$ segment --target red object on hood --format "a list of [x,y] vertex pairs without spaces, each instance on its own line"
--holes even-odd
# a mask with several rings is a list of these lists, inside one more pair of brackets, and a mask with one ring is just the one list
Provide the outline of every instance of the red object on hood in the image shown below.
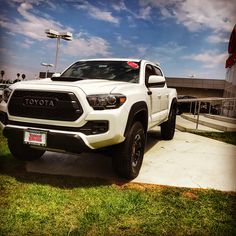
[[138,69],[139,67],[139,65],[138,64],[134,62],[128,61],[127,64],[134,69]]

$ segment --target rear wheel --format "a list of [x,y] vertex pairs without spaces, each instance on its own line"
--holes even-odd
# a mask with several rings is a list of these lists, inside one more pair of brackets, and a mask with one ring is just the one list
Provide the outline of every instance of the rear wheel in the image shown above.
[[163,139],[166,140],[171,140],[174,136],[175,131],[176,117],[176,106],[177,105],[173,104],[172,103],[169,115],[168,120],[162,124],[161,125],[161,134]]
[[45,152],[44,150],[34,149],[36,148],[31,148],[31,147],[27,145],[22,143],[22,142],[11,139],[8,139],[8,146],[10,151],[15,158],[24,161],[32,161],[40,158]]
[[145,136],[144,129],[141,123],[139,122],[135,122],[132,126],[124,142],[116,146],[115,151],[116,154],[113,158],[113,166],[118,175],[123,178],[129,179],[133,179],[137,177],[139,173],[142,164],[145,146]]

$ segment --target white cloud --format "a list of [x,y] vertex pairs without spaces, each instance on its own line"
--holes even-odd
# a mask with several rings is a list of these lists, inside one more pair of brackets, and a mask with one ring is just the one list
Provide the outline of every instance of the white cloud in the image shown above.
[[32,11],[34,10],[32,4],[28,2],[24,2],[20,4],[20,5],[17,9],[18,13],[23,17],[23,20],[22,20],[18,18],[13,21],[9,20],[11,19],[1,18],[0,22],[0,26],[7,29],[10,32],[16,34],[20,34],[35,40],[40,40],[38,41],[46,40],[47,38],[45,34],[45,29],[50,28],[54,29],[58,31],[68,31],[73,32],[73,29],[68,27],[64,28],[60,23],[51,19],[47,19],[42,17],[38,15],[33,14]]
[[144,45],[146,46],[141,45],[136,48],[139,48],[138,53],[139,57],[140,57],[153,61],[158,62],[162,64],[170,62],[173,58],[177,58],[179,55],[179,54],[185,47],[178,44],[174,42],[169,42],[160,46]]
[[129,46],[133,47],[132,43],[130,43],[132,42],[128,40],[123,38],[120,34],[118,37],[117,35],[117,43],[123,47],[131,47]]
[[172,42],[168,42],[168,43],[161,45],[163,46],[155,47],[155,51],[159,53],[157,54],[168,55],[172,56],[176,54],[185,48],[186,47],[176,44],[178,43]]
[[[0,48],[0,53],[1,57],[0,64],[0,68],[5,71],[5,75],[4,77],[9,80],[13,80],[16,78],[16,74],[18,73],[22,74],[24,73],[25,74],[27,79],[33,79],[36,73],[38,76],[38,71],[40,71],[41,67],[37,57],[30,58],[30,61],[27,61],[27,55],[21,54],[23,55],[19,55],[14,52],[9,50],[5,48]],[[22,46],[30,45],[32,41],[26,39],[23,44]]]
[[233,26],[236,21],[236,5],[234,0],[207,0],[189,1],[191,0],[182,3],[180,8],[178,14],[176,14],[177,19],[185,25],[188,29],[193,31],[200,30],[202,26],[204,27],[208,27],[217,31],[231,31]]
[[112,23],[119,24],[119,19],[116,17],[112,16],[112,12],[104,10],[102,10],[99,8],[93,5],[86,1],[78,1],[77,5],[76,3],[76,8],[79,9],[81,9],[87,11],[90,16],[95,19],[105,21]]
[[213,34],[208,37],[207,36],[207,41],[210,43],[216,44],[219,43],[228,43],[229,41],[229,39],[225,37],[221,34],[216,34],[218,33],[214,34]]
[[227,57],[227,53],[220,53],[217,51],[212,51],[210,50],[203,53],[195,54],[194,54],[187,56],[181,57],[184,59],[197,61],[203,63],[203,67],[206,68],[212,68],[223,67],[224,64]]
[[138,16],[137,14],[137,18],[143,19],[147,20],[150,19],[151,15],[151,9],[153,9],[149,6],[146,7],[142,8],[141,7],[139,14]]
[[147,51],[148,48],[144,46],[139,46],[137,49],[138,53],[140,56],[138,57],[143,57],[143,55],[145,55]]
[[151,20],[151,13],[152,7],[147,5],[146,7],[146,5],[140,8],[138,12],[133,11],[133,10],[128,8],[124,2],[123,0],[117,1],[118,0],[115,0],[111,1],[111,6],[115,11],[119,12],[123,11],[127,13],[128,13],[127,18],[129,22],[132,22],[132,26],[135,26],[132,21],[135,19]]
[[6,3],[13,7],[17,6],[18,4],[27,3],[34,5],[38,5],[42,3],[43,3],[47,4],[50,8],[56,10],[54,9],[58,8],[58,5],[56,6],[55,2],[52,0],[53,1],[49,0],[12,0],[10,1],[6,1]]
[[236,21],[236,7],[235,0],[175,0],[171,1],[161,0],[139,0],[141,7],[148,6],[159,8],[162,16],[167,18],[171,17],[176,19],[180,23],[187,27],[189,31],[199,31],[204,28],[208,28],[212,29],[216,31],[230,32],[232,29]]
[[101,56],[105,57],[110,55],[109,48],[109,43],[105,40],[103,38],[94,36],[90,36],[84,33],[82,33],[77,35],[79,36],[72,41],[62,47],[62,51],[67,55],[76,56],[81,57],[79,58],[86,57]]
[[32,46],[34,42],[28,39],[25,39],[25,41],[21,43],[22,47],[26,48],[27,49],[32,47],[30,46]]
[[207,42],[212,44],[223,43],[227,43],[228,39],[227,37],[228,33],[232,31],[233,27],[236,22],[236,4],[235,0],[174,0],[170,1],[162,0],[139,0],[141,8],[149,6],[159,9],[162,16],[164,20],[167,18],[171,18],[177,21],[177,23],[184,25],[190,32],[198,32],[202,30],[211,29],[209,32],[209,35],[206,39]]
[[111,5],[113,9],[119,12],[122,11],[126,11],[127,9],[127,8],[123,0],[119,1],[117,1],[115,0]]
[[13,51],[7,50],[9,49],[2,47],[4,48],[0,48],[0,56],[1,54],[0,62],[7,61],[14,61],[15,59],[19,59],[18,58]]
[[130,44],[130,48],[134,48],[136,52],[135,55],[132,56],[135,58],[142,58],[150,60],[155,62],[162,63],[162,64],[167,63],[173,59],[179,57],[179,53],[186,47],[176,44],[178,43],[173,42],[169,42],[165,44],[164,44],[161,46],[146,45],[140,44]]

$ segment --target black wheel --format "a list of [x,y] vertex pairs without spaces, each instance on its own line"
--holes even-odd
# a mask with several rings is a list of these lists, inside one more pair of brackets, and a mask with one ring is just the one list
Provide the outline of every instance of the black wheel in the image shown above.
[[124,142],[116,146],[115,150],[116,152],[115,156],[113,158],[113,166],[118,175],[123,178],[129,179],[133,179],[137,177],[139,173],[142,164],[145,146],[145,136],[144,129],[141,123],[139,122],[135,122],[132,126]]
[[22,142],[10,139],[8,139],[8,146],[11,153],[15,158],[24,161],[32,161],[40,158],[45,152],[44,150],[34,149],[27,145],[22,143]]
[[162,124],[161,125],[161,134],[163,139],[166,140],[171,140],[174,136],[175,131],[176,117],[176,108],[175,104],[172,104],[169,115],[168,120]]

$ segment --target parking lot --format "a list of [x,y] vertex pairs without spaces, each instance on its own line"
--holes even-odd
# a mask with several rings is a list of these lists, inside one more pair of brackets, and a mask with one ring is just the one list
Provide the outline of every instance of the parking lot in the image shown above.
[[[225,191],[236,191],[236,146],[189,133],[177,131],[173,140],[169,141],[162,141],[159,130],[152,130],[148,135],[146,150],[142,167],[139,176],[133,182],[182,187],[199,188],[207,188]],[[79,155],[64,154],[58,153],[46,152],[42,159],[37,161],[26,164],[27,171],[32,172],[52,174],[63,175],[68,175],[84,177],[93,177],[112,180],[110,181],[119,181],[112,169],[111,157],[112,153],[103,152],[87,153]]]

